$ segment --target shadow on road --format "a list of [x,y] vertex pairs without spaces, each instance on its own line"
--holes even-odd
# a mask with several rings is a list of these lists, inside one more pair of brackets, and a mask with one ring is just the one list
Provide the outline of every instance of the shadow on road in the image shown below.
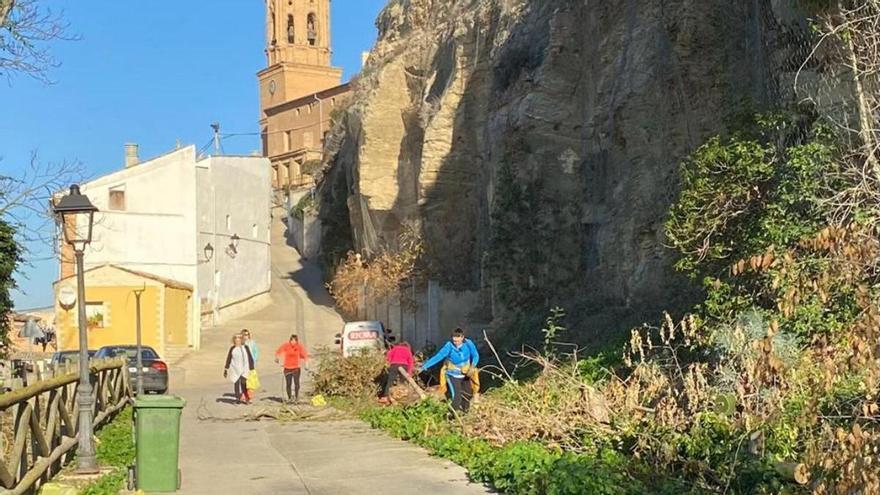
[[321,271],[317,264],[313,262],[303,260],[303,266],[299,270],[287,273],[286,278],[299,285],[306,293],[309,299],[313,304],[330,308],[334,308],[334,301],[326,289]]

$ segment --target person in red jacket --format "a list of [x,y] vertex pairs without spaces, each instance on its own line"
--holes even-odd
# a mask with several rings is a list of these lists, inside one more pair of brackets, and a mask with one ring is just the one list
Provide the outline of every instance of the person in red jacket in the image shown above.
[[390,402],[389,395],[391,387],[401,378],[399,370],[405,368],[408,375],[412,375],[414,366],[414,360],[410,345],[407,341],[403,341],[394,346],[387,352],[386,359],[389,366],[382,395],[379,400],[384,403]]
[[[304,345],[299,342],[297,335],[292,334],[287,342],[283,344],[276,350],[275,357],[275,362],[279,364],[279,358],[283,358],[283,370],[286,383],[287,400],[290,401],[292,397],[295,401],[299,401],[301,367],[301,362],[309,359]],[[291,396],[291,389],[292,381],[294,386],[294,394]]]

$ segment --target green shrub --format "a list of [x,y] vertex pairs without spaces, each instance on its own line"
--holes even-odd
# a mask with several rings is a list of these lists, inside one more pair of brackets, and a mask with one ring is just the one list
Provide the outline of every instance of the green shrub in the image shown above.
[[608,449],[600,449],[593,455],[583,455],[552,448],[537,442],[516,442],[501,446],[492,445],[485,440],[469,438],[460,433],[446,418],[449,411],[447,404],[429,400],[410,407],[373,408],[362,413],[362,418],[375,428],[383,429],[393,436],[411,441],[428,449],[432,454],[447,458],[466,468],[471,479],[490,484],[499,491],[513,495],[527,495],[634,494],[651,493],[647,486],[627,473],[632,461],[625,456]]
[[306,211],[312,210],[315,206],[315,197],[311,194],[305,194],[297,203],[292,209],[291,213],[295,217],[299,219],[303,219]]
[[135,462],[135,448],[132,430],[132,416],[133,412],[131,407],[126,407],[108,424],[99,430],[97,434],[98,442],[96,451],[98,463],[103,466],[111,466],[113,470],[82,490],[81,495],[115,495],[123,486],[127,478],[128,466]]

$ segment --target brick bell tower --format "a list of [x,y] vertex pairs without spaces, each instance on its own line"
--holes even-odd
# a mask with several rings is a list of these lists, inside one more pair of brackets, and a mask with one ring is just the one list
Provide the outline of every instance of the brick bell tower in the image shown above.
[[331,67],[330,26],[330,0],[266,0],[266,51],[268,67],[258,73],[261,105],[261,121],[265,122],[267,109],[292,100],[337,86],[341,84],[342,68]]

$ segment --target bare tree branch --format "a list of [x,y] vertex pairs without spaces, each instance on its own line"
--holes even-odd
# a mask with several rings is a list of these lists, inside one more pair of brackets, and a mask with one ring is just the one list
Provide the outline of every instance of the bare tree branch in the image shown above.
[[50,197],[67,188],[70,184],[80,182],[84,177],[84,166],[79,162],[41,163],[36,152],[32,152],[29,164],[19,176],[0,175],[0,216],[16,229],[17,241],[27,252],[28,246],[39,245],[55,246],[54,218],[49,208]]
[[49,42],[61,40],[75,40],[79,37],[68,34],[69,24],[63,20],[62,15],[40,5],[39,0],[0,0],[0,74],[10,80],[16,74],[22,73],[46,83],[50,83],[48,71],[58,66],[59,62],[53,57],[47,46]]

